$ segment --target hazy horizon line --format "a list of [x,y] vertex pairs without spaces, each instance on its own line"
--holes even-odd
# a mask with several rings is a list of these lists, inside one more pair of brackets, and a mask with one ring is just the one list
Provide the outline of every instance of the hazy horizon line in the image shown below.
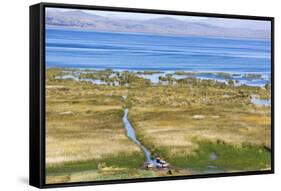
[[271,30],[270,21],[240,19],[220,18],[216,18],[204,16],[185,16],[166,14],[144,13],[127,12],[113,11],[88,10],[79,9],[65,8],[46,8],[46,11],[53,11],[64,12],[79,11],[87,14],[101,16],[110,19],[115,19],[135,21],[145,21],[155,19],[168,18],[175,19],[179,21],[187,22],[191,22],[195,24],[203,24],[213,26],[226,28],[241,29],[247,29],[251,28],[253,30],[262,30],[267,31]]

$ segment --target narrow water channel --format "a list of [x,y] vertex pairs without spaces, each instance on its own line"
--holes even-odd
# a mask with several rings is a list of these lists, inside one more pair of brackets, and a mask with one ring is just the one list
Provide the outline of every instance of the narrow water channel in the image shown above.
[[137,139],[135,131],[130,122],[128,118],[128,114],[129,110],[128,108],[125,108],[124,113],[123,120],[124,126],[127,132],[127,136],[142,149],[144,153],[146,158],[146,162],[154,166],[155,167],[157,166],[157,162],[156,161],[151,159],[151,152]]

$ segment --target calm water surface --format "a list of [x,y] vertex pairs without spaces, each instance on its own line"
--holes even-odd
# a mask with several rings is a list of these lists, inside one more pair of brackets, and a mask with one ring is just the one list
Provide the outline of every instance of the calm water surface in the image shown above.
[[[211,71],[224,72],[236,74],[253,73],[263,74],[261,79],[251,79],[251,84],[259,86],[270,82],[270,77],[271,65],[270,56],[271,48],[269,40],[227,39],[206,37],[184,36],[169,36],[146,34],[118,33],[114,32],[100,32],[94,31],[51,28],[46,28],[46,67],[64,67],[87,68],[103,69],[107,68],[123,70],[148,70],[171,71],[181,70],[202,72],[203,71]],[[242,78],[241,82],[250,84],[249,81]],[[158,76],[156,75],[152,77],[156,81]],[[210,76],[201,76],[201,78],[210,78]]]

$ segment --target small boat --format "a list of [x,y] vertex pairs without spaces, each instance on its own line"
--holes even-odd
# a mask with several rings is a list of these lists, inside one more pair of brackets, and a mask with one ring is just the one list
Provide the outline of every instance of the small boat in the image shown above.
[[169,165],[170,164],[165,161],[161,159],[159,158],[161,157],[157,157],[155,160],[157,165],[156,166],[160,168],[167,168]]

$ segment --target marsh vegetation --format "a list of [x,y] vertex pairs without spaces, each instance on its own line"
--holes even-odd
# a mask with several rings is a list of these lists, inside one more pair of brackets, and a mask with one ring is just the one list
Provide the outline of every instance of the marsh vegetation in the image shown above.
[[[235,83],[238,77],[234,74],[222,73],[198,73],[182,71],[169,72],[151,71],[129,71],[101,70],[66,68],[48,68],[46,72],[46,177],[47,183],[76,182],[86,181],[139,178],[162,176],[170,176],[209,173],[265,170],[271,167],[271,105],[258,105],[251,101],[254,99],[271,100],[270,83],[263,86],[253,86],[246,83]],[[170,163],[170,169],[146,169],[145,164],[146,160],[142,149],[128,138],[122,120],[125,108],[129,109],[128,117],[140,142],[150,151],[152,157],[161,157]],[[238,76],[249,82],[254,78],[263,78],[257,74],[243,74]],[[157,81],[153,81],[157,75]]]

